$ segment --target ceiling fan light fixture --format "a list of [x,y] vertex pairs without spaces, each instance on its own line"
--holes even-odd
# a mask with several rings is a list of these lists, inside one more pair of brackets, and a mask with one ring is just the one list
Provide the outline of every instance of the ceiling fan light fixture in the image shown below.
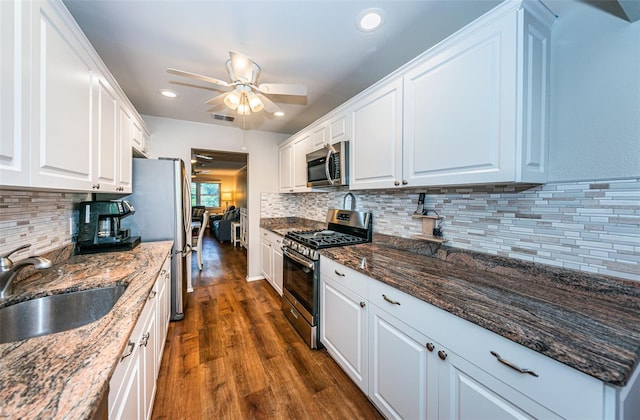
[[225,96],[224,100],[224,104],[229,108],[233,110],[237,109],[240,104],[241,100],[241,94],[240,94],[235,90],[231,92],[230,92]]
[[357,20],[356,25],[359,30],[363,32],[372,32],[377,30],[383,26],[384,22],[384,12],[380,9],[374,8],[376,9],[369,9],[365,10],[359,14]]
[[252,112],[258,112],[260,111],[264,108],[264,104],[256,94],[252,92],[250,92],[247,96],[249,106]]

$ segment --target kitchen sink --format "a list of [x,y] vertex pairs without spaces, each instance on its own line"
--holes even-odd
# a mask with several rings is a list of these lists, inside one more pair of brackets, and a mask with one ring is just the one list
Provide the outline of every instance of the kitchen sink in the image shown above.
[[109,287],[98,288],[43,297],[22,302],[9,306],[0,309],[0,343],[7,343],[68,330],[79,327],[100,319],[109,312],[126,289],[126,285],[117,285]]

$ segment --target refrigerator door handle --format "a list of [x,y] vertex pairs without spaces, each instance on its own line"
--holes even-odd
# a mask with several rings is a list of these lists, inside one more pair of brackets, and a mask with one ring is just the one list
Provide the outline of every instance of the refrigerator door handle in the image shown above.
[[192,252],[192,247],[190,244],[186,244],[184,248],[181,250],[176,250],[175,253],[176,255],[187,256]]

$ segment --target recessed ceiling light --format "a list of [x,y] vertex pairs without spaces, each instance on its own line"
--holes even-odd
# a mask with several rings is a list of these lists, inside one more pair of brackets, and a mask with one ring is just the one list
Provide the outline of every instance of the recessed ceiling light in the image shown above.
[[158,92],[162,95],[169,98],[174,98],[178,97],[178,94],[174,91],[167,89],[162,89]]
[[372,32],[380,28],[384,23],[384,12],[380,9],[367,9],[359,14],[357,20],[356,25],[359,30],[363,32]]
[[274,114],[275,116],[280,117],[284,116],[286,114],[282,111],[276,111]]

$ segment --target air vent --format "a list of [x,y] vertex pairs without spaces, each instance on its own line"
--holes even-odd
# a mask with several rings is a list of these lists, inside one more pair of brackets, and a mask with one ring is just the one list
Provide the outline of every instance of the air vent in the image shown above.
[[223,121],[232,122],[234,121],[235,117],[230,116],[221,114],[212,114],[212,118],[215,120]]

